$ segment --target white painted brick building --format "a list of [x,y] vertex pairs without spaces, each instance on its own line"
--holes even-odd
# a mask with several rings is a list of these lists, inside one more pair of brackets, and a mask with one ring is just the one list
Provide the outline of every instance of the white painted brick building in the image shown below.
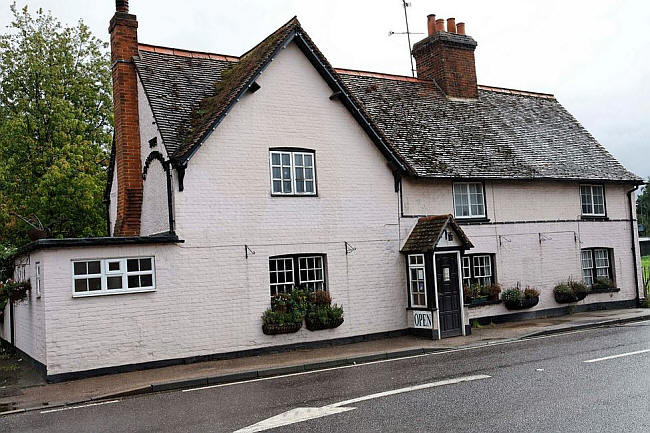
[[[439,55],[436,44],[448,44],[473,69],[473,38],[451,32],[434,32],[416,46],[419,79],[333,69],[294,18],[241,58],[139,45],[134,30],[135,18],[120,6],[111,23],[112,40],[126,39],[135,53],[130,57],[114,47],[114,86],[134,80],[118,113],[137,112],[137,135],[116,115],[116,136],[107,191],[110,238],[37,241],[21,249],[15,260],[17,271],[36,284],[36,263],[40,268],[40,298],[33,290],[28,300],[5,310],[0,336],[38,362],[50,380],[257,352],[271,348],[385,336],[415,328],[414,314],[428,315],[432,322],[417,331],[434,338],[471,332],[470,320],[496,321],[565,313],[567,307],[554,301],[553,286],[568,279],[581,280],[592,271],[585,263],[584,250],[591,251],[594,276],[601,271],[594,257],[607,254],[607,272],[617,289],[593,294],[574,304],[577,309],[635,306],[640,294],[640,262],[636,240],[636,218],[630,195],[641,179],[626,170],[569,115],[552,96],[480,86],[446,82],[448,74],[428,76],[429,57]],[[345,323],[334,329],[265,336],[260,318],[272,300],[271,261],[278,256],[308,257],[320,256],[321,282],[344,311]],[[538,305],[522,312],[509,310],[500,302],[463,306],[463,285],[480,281],[506,288],[532,286],[541,292]],[[273,167],[275,155],[292,155],[287,169],[292,191],[288,193]],[[415,278],[422,268],[422,298],[414,297]],[[143,178],[140,192],[133,192],[133,170]],[[423,227],[432,221],[435,233]]]

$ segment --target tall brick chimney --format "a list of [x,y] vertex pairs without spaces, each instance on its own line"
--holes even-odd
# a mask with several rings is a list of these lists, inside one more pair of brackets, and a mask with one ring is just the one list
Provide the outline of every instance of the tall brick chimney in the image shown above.
[[128,0],[116,0],[116,11],[110,22],[109,28],[111,47],[114,114],[114,134],[116,150],[115,158],[117,174],[117,215],[113,232],[113,236],[138,236],[140,232],[143,192],[142,169],[140,150],[140,140],[137,83],[135,66],[132,59],[138,55],[137,21],[136,16],[128,13]]
[[435,15],[429,15],[427,18],[428,36],[413,46],[413,55],[415,59],[418,78],[435,81],[447,96],[461,98],[478,98],[477,84],[474,53],[477,43],[472,37],[465,35],[465,23],[456,24],[454,18],[448,18],[446,32],[443,18],[436,20]]

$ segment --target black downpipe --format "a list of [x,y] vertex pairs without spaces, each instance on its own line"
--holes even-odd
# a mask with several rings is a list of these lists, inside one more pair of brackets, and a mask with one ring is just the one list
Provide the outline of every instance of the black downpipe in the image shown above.
[[640,306],[639,281],[638,276],[638,268],[636,258],[636,251],[635,232],[634,221],[633,214],[634,216],[633,203],[632,196],[634,192],[638,190],[638,184],[632,190],[628,191],[628,199],[630,214],[630,228],[632,248],[633,260],[634,271],[635,287],[635,291],[636,295],[635,298],[637,306]]
[[172,195],[172,184],[171,165],[168,160],[165,164],[167,191],[168,211],[169,225],[169,230],[170,234],[175,234],[175,222],[173,214]]

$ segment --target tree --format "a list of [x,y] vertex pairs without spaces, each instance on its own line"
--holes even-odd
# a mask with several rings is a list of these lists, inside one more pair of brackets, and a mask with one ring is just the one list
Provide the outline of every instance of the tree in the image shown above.
[[650,177],[644,186],[641,193],[637,199],[636,203],[637,209],[637,216],[638,224],[644,226],[645,231],[646,235],[650,230]]
[[56,237],[71,236],[96,236],[105,234],[105,209],[102,202],[112,127],[111,76],[107,44],[94,37],[81,21],[74,27],[63,26],[51,14],[40,9],[32,16],[26,8],[17,9],[15,3],[10,6],[14,18],[6,34],[0,35],[0,242],[8,246],[26,242],[28,227],[16,214],[40,220]]

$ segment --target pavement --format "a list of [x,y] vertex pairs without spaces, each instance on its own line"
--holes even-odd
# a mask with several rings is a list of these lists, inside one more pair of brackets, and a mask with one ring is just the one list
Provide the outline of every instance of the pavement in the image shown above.
[[0,386],[0,415],[23,412],[38,409],[65,406],[127,396],[198,387],[215,384],[223,384],[370,362],[466,348],[474,348],[575,330],[646,320],[650,320],[650,309],[625,309],[585,312],[559,317],[485,326],[473,329],[471,336],[450,338],[436,341],[419,337],[405,336],[311,349],[305,349],[240,358],[173,366],[90,378],[52,384],[34,383],[32,375],[27,374],[29,381]]

